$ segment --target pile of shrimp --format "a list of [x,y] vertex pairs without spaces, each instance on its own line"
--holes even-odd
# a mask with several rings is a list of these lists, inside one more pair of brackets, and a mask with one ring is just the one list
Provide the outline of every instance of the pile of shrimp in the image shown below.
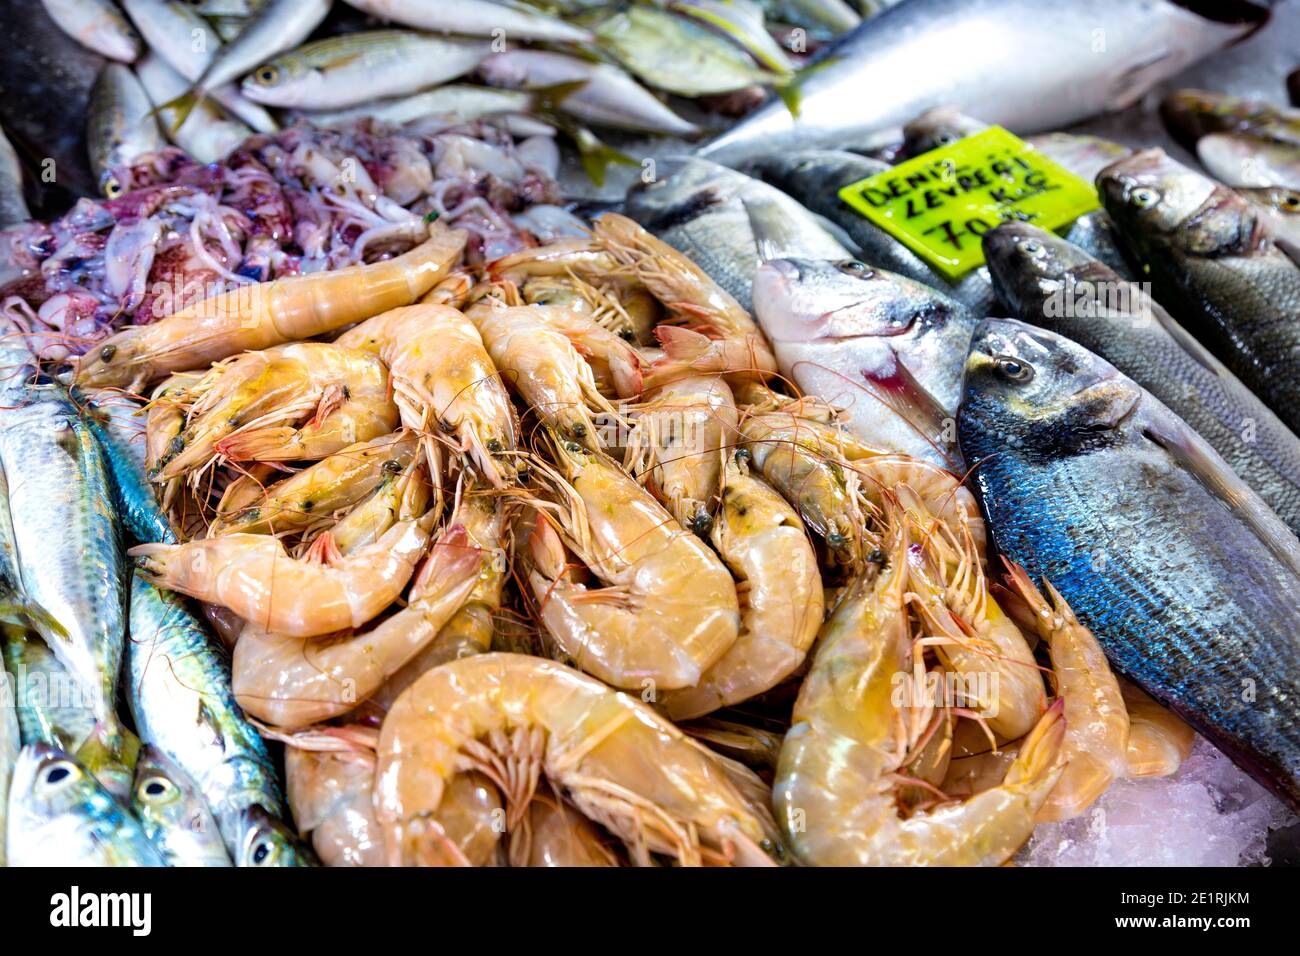
[[149,477],[181,541],[133,548],[139,574],[198,601],[233,652],[233,689],[242,708],[285,748],[289,796],[297,825],[329,865],[539,865],[1006,864],[1040,821],[1079,815],[1118,777],[1172,774],[1191,747],[1191,731],[1111,673],[1097,642],[1048,583],[1041,590],[1019,567],[988,568],[979,510],[955,474],[863,443],[845,429],[839,411],[784,383],[752,317],[687,259],[620,215],[605,213],[586,233],[474,264],[465,232],[435,221],[415,248],[391,260],[257,284],[120,332],[80,359],[77,382],[139,394]]
[[[558,158],[553,142],[519,142],[491,126],[472,124],[420,134],[363,120],[330,131],[302,126],[250,138],[222,162],[203,165],[173,147],[144,156],[131,166],[114,170],[107,200],[81,199],[67,214],[50,223],[30,221],[0,232],[0,250],[6,264],[0,275],[0,309],[8,326],[29,332],[33,349],[43,358],[57,360],[85,352],[122,325],[155,322],[205,297],[248,284],[368,262],[404,252],[416,244],[428,220],[437,218],[470,233],[469,254],[474,259],[492,258],[536,244],[535,232],[565,227],[568,219],[556,203]],[[538,204],[549,214],[520,218]]]

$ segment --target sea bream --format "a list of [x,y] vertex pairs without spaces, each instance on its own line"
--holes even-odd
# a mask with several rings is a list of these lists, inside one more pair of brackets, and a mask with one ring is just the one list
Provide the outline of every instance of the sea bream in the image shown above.
[[791,149],[896,141],[904,124],[927,109],[946,104],[1021,134],[1060,129],[1085,118],[1134,104],[1156,84],[1204,56],[1256,30],[1268,20],[1268,8],[1242,0],[1214,4],[1171,0],[1090,0],[1047,6],[1033,0],[911,0],[868,20],[838,40],[803,70],[783,99],[777,97],[702,147],[699,154],[728,163]]
[[966,371],[957,432],[993,540],[1000,554],[1024,566],[1034,579],[1047,578],[1099,640],[1114,668],[1184,718],[1234,761],[1293,805],[1300,805],[1300,634],[1295,625],[1300,602],[1300,542],[1191,427],[1113,366],[1066,338],[1010,320],[984,320],[975,332]]

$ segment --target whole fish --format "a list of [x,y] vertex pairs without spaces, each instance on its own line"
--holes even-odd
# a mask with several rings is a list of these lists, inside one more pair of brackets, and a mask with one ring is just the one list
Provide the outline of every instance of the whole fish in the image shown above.
[[102,390],[92,394],[84,404],[84,419],[99,442],[111,479],[111,491],[116,508],[127,531],[139,542],[175,542],[176,536],[170,522],[158,504],[154,486],[146,477],[145,419],[143,405],[115,390]]
[[409,94],[457,78],[473,70],[492,49],[486,40],[451,38],[400,30],[378,30],[331,37],[309,43],[260,64],[243,80],[240,90],[249,99],[271,106],[311,109],[342,109],[380,98]]
[[144,154],[163,148],[166,144],[153,113],[153,104],[144,88],[129,66],[110,62],[105,65],[92,91],[87,110],[87,139],[91,164],[104,194],[112,199],[121,193],[122,187],[113,174],[114,167],[128,165]]
[[1182,89],[1170,93],[1161,102],[1160,113],[1168,131],[1190,151],[1203,136],[1219,133],[1233,133],[1300,145],[1300,110],[1277,106],[1266,101],[1239,97],[1217,92],[1194,89]]
[[[896,138],[903,124],[928,109],[948,103],[987,122],[1025,133],[1060,129],[1085,118],[1136,103],[1152,86],[1205,55],[1259,28],[1268,18],[1267,8],[1245,1],[1222,5],[1158,0],[1137,4],[1124,0],[1086,0],[1053,7],[1049,15],[1035,0],[911,0],[873,17],[839,39],[798,76],[784,98],[771,101],[701,148],[701,154],[729,162],[796,148],[833,147],[846,141],[867,142],[873,134],[883,143]],[[1097,47],[1100,26],[1104,26],[1104,50]]]
[[349,5],[372,16],[423,30],[472,36],[495,37],[499,35],[509,40],[545,40],[580,42],[592,39],[590,32],[522,4],[492,0],[456,0],[452,3],[423,0],[345,0]]
[[284,51],[292,49],[302,43],[326,17],[331,5],[330,0],[268,0],[232,41],[217,48],[191,91],[174,104],[186,115],[195,102],[237,79]]
[[24,196],[22,168],[14,148],[0,130],[0,229],[29,220],[31,216]]
[[1151,280],[1155,296],[1194,335],[1202,341],[1294,431],[1300,430],[1300,266],[1274,241],[1259,212],[1234,191],[1175,162],[1159,150],[1147,150],[1108,168],[1098,179],[1099,190],[1132,259]]
[[651,182],[640,182],[628,191],[624,212],[651,232],[689,257],[748,310],[752,309],[751,285],[760,260],[747,204],[755,211],[763,200],[772,204],[768,220],[778,222],[784,234],[782,254],[831,259],[850,258],[852,254],[823,228],[810,212],[770,185],[719,164],[692,158]]
[[321,126],[338,126],[367,116],[389,124],[400,125],[421,121],[421,129],[427,129],[432,121],[441,121],[451,126],[482,120],[502,128],[518,137],[553,135],[555,129],[543,120],[530,115],[535,103],[535,95],[524,91],[502,90],[465,84],[447,84],[434,89],[338,110],[306,111],[295,114],[311,124]]
[[1201,435],[1242,479],[1251,486],[1291,529],[1300,534],[1300,440],[1245,386],[1136,284],[1128,282],[1096,259],[1057,236],[1027,223],[1006,223],[984,235],[983,246],[999,298],[1017,319],[1065,336],[1104,358],[1158,399]]
[[872,445],[920,458],[957,471],[962,463],[956,446],[955,419],[963,364],[977,316],[960,303],[923,284],[851,259],[838,261],[780,258],[763,263],[752,283],[755,314],[775,352],[780,370],[807,394],[815,395],[847,411],[847,427]]
[[600,23],[595,30],[597,41],[627,70],[652,87],[689,97],[723,94],[755,85],[770,84],[789,75],[789,71],[777,73],[762,67],[743,49],[697,21],[653,6],[633,5]]
[[46,744],[33,744],[22,749],[14,768],[8,801],[7,846],[8,866],[135,866],[165,866],[166,862],[129,811],[107,791],[76,760],[59,749]]
[[1108,363],[1066,338],[1010,320],[985,320],[974,333],[957,428],[991,534],[1000,554],[1023,565],[1032,577],[1048,579],[1102,644],[1114,668],[1185,719],[1244,769],[1294,805],[1300,804],[1300,645],[1295,624],[1300,591],[1300,542],[1199,436],[1158,401]]
[[1300,144],[1284,143],[1241,134],[1216,133],[1201,137],[1196,146],[1197,157],[1208,172],[1226,185],[1237,187],[1258,187],[1277,186],[1300,190]]
[[216,824],[206,804],[182,769],[154,747],[146,745],[139,755],[132,798],[132,806],[146,834],[162,854],[168,865],[176,867],[228,867],[232,866]]
[[0,391],[0,464],[7,488],[7,510],[13,529],[18,565],[18,591],[37,611],[30,620],[88,697],[98,725],[76,756],[116,792],[128,792],[135,739],[120,724],[115,710],[126,623],[126,570],[107,466],[97,440],[64,389],[57,385],[27,385],[31,370],[9,348],[0,352],[12,370]]
[[843,229],[857,250],[857,255],[869,264],[926,284],[956,299],[978,314],[987,316],[995,311],[994,293],[985,268],[975,269],[954,283],[933,268],[901,242],[843,202],[837,194],[840,188],[890,169],[889,164],[854,153],[828,150],[792,150],[758,159],[747,167],[764,180],[782,190],[813,212],[825,217]]
[[93,733],[97,722],[93,707],[93,700],[60,662],[44,641],[25,624],[0,622],[5,665],[16,681],[14,707],[22,744],[46,743],[74,753]]
[[[197,105],[184,122],[179,122],[179,114],[173,110],[160,110],[158,116],[171,141],[201,162],[208,163],[222,159],[254,132],[250,127],[215,104],[205,101]],[[188,81],[151,50],[136,65],[136,73],[154,105],[160,106],[183,94],[189,87]]]
[[561,88],[566,91],[558,104],[559,108],[585,122],[617,128],[689,137],[698,131],[698,127],[677,116],[672,110],[617,66],[550,51],[529,49],[512,49],[489,55],[479,64],[479,74],[484,82],[494,87],[540,91]]
[[705,24],[724,35],[743,49],[764,67],[783,77],[789,77],[795,70],[785,50],[767,29],[762,8],[755,0],[673,0],[671,9]]
[[141,40],[127,19],[112,0],[42,0],[42,4],[52,20],[70,36],[87,48],[113,60],[129,63],[137,59],[142,50]]
[[[209,23],[184,4],[168,0],[124,0],[124,5],[154,54],[192,84],[199,79],[222,47],[221,39],[214,35]],[[209,90],[209,96],[234,116],[258,132],[271,133],[279,128],[275,120],[265,108],[246,99],[232,83]],[[195,108],[198,104],[188,102],[183,94],[158,105],[171,107],[158,113],[166,114],[173,127],[188,115],[183,107]]]

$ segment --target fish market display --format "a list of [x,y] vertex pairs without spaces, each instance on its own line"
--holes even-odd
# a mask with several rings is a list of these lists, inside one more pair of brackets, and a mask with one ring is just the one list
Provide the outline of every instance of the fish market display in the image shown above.
[[[345,866],[793,866],[1285,861],[1300,799],[1300,655],[1293,623],[1300,568],[1300,455],[1294,391],[1300,244],[1296,110],[1281,103],[1298,4],[1082,1],[1050,10],[1017,0],[462,0],[121,0],[49,1],[9,20],[41,53],[1,56],[0,270],[0,864],[219,868]],[[1246,95],[1225,62],[1268,61],[1268,83]]]

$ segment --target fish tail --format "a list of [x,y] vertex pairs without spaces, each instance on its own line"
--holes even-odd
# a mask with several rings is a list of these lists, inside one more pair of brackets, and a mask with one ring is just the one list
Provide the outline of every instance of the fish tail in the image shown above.
[[167,132],[172,135],[182,127],[194,109],[206,96],[206,92],[199,88],[194,88],[166,102],[155,107],[151,114],[163,125],[167,125],[163,117],[164,113],[169,112],[173,114],[173,120]]
[[589,130],[579,129],[573,139],[579,151],[580,161],[586,173],[598,188],[604,185],[606,169],[612,164],[635,166],[639,165],[636,160],[624,153],[604,143]]
[[136,764],[141,744],[139,738],[120,724],[114,717],[97,723],[92,731],[78,747],[74,756],[113,795],[124,799],[129,798]]

